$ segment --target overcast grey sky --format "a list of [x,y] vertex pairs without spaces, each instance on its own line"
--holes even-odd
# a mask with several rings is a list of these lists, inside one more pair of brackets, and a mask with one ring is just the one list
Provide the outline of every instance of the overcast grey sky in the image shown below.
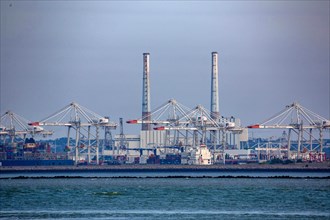
[[[329,1],[185,1],[181,2],[119,1],[1,1],[1,92],[0,113],[11,110],[32,121],[38,121],[48,116],[71,102],[75,101],[101,115],[108,115],[115,121],[122,117],[126,120],[141,117],[142,69],[142,53],[150,52],[151,96],[151,109],[157,107],[172,97],[190,108],[200,104],[210,109],[211,51],[219,52],[219,61],[220,113],[225,116],[234,116],[240,118],[244,126],[262,121],[283,109],[288,104],[297,101],[306,107],[326,118],[330,118],[329,75]],[[129,133],[137,133],[141,126],[125,125],[125,130]]]

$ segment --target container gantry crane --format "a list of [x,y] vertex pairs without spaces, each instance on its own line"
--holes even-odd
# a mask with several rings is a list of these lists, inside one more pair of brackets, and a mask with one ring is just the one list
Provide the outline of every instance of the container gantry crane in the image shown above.
[[[216,146],[221,138],[220,137],[220,132],[218,132],[219,136],[217,138],[214,131],[222,131],[222,146],[225,147],[225,139],[224,135],[227,131],[236,132],[240,133],[243,129],[235,125],[235,123],[227,121],[226,119],[217,120],[213,118],[211,112],[201,105],[197,105],[196,107],[192,109],[174,123],[167,126],[162,126],[153,129],[158,130],[170,130],[185,131],[185,145],[189,145],[188,142],[189,136],[192,136],[191,140],[193,146],[197,146],[201,144],[207,145],[211,149],[216,150]],[[207,137],[210,137],[210,140],[207,140]],[[211,135],[207,135],[208,132]]]
[[[290,158],[291,152],[291,142],[293,132],[297,134],[297,159],[301,159],[301,148],[304,141],[308,141],[310,146],[308,151],[312,152],[315,148],[313,150],[313,139],[319,143],[319,149],[322,155],[323,147],[323,131],[326,129],[330,129],[330,120],[323,117],[315,113],[296,102],[292,104],[288,105],[281,111],[270,118],[261,123],[248,126],[248,128],[253,129],[288,129],[288,147],[287,145],[288,158]],[[313,134],[314,129],[319,132],[319,138],[315,138]],[[305,139],[306,134],[309,138],[309,141]],[[321,156],[320,160],[322,161],[325,159]]]
[[43,127],[35,125],[29,125],[30,121],[15,113],[11,111],[7,111],[1,116],[0,125],[0,135],[4,142],[5,142],[7,137],[10,137],[10,143],[14,143],[16,138],[21,138],[25,140],[26,136],[29,135],[33,138],[35,135],[39,134],[45,136],[54,134],[52,133],[54,132],[45,130]]
[[180,117],[184,116],[190,109],[187,107],[181,104],[174,99],[171,99],[166,102],[151,112],[148,116],[133,120],[128,120],[127,123],[130,124],[141,124],[160,125],[165,125],[170,124],[177,121]]
[[[190,109],[190,108],[187,107],[183,105],[176,100],[174,99],[170,99],[160,106],[151,112],[150,113],[147,118],[146,116],[135,120],[128,120],[127,123],[130,124],[145,124],[149,126],[147,127],[156,126],[163,126],[175,123],[178,123],[178,119],[185,116]],[[157,144],[157,148],[167,148],[172,147],[173,143],[170,142],[170,134],[169,132],[165,132],[165,142],[163,143],[159,143]],[[179,131],[174,131],[174,137],[179,137]],[[148,143],[146,143],[146,146],[141,146],[149,151],[151,146],[147,147]],[[162,130],[160,129],[153,129],[156,130]],[[177,139],[179,138],[175,138],[173,139]]]
[[[99,127],[106,127],[110,129],[116,129],[117,125],[116,123],[110,121],[108,117],[103,117],[88,109],[82,106],[75,102],[73,102],[46,118],[38,122],[29,123],[33,126],[64,126],[68,128],[67,135],[67,148],[70,148],[70,132],[71,128],[76,131],[75,138],[75,143],[73,148],[75,149],[75,164],[78,165],[79,153],[85,152],[84,146],[87,145],[87,158],[89,164],[91,161],[91,150],[93,150],[95,154],[96,158],[96,163],[99,164]],[[92,147],[91,138],[95,138],[95,145],[96,146]],[[96,129],[95,135],[92,134],[91,127]],[[82,139],[87,136],[87,141]]]

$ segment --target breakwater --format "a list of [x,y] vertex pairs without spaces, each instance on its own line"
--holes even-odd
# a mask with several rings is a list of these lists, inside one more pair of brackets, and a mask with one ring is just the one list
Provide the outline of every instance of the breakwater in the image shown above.
[[15,166],[11,167],[7,166],[0,167],[0,172],[6,173],[9,172],[29,172],[44,171],[48,172],[69,171],[89,171],[122,172],[171,172],[169,171],[180,172],[216,171],[274,171],[298,171],[315,172],[313,171],[322,172],[330,172],[330,161],[320,163],[306,163],[284,164],[250,164],[232,165],[228,165],[218,164],[205,166],[201,165],[154,165],[156,164],[148,165],[134,164],[116,165],[94,166]]

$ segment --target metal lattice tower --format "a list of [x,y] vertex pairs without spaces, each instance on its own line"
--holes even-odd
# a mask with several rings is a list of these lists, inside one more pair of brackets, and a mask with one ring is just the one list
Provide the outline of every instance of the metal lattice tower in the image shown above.
[[[104,145],[106,149],[113,149],[114,145],[114,143],[111,131],[111,127],[107,126],[104,127],[105,132],[104,135],[105,135],[104,138]],[[105,118],[109,119],[108,117]]]
[[[128,147],[128,143],[126,139],[126,137],[124,133],[123,124],[123,118],[120,118],[120,129],[119,144],[119,148],[123,150],[129,150],[127,149]],[[128,152],[127,153],[128,155]]]

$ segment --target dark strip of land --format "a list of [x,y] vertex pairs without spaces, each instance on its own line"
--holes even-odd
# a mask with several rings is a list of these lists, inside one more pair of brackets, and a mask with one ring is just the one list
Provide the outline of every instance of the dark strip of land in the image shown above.
[[259,176],[234,176],[230,175],[216,176],[191,176],[180,175],[176,176],[145,176],[141,177],[137,176],[121,176],[103,177],[93,176],[95,177],[83,176],[55,176],[51,177],[47,176],[34,176],[30,177],[28,176],[6,177],[0,178],[1,179],[146,179],[144,178],[151,179],[165,179],[169,178],[176,179],[199,179],[203,178],[216,179],[229,179],[233,178],[244,179],[330,179],[330,176],[320,177],[311,177],[309,176],[305,177],[281,176],[269,176],[265,177]]
[[217,164],[213,165],[161,165],[157,164],[139,165],[141,164],[133,165],[129,164],[119,165],[111,165],[97,166],[93,165],[87,166],[18,166],[6,167],[4,166],[0,167],[0,173],[21,172],[85,172],[92,171],[101,172],[203,172],[236,171],[241,172],[247,171],[276,172],[288,171],[301,172],[330,172],[330,161],[320,163],[304,163],[282,164],[252,164],[230,165]]

